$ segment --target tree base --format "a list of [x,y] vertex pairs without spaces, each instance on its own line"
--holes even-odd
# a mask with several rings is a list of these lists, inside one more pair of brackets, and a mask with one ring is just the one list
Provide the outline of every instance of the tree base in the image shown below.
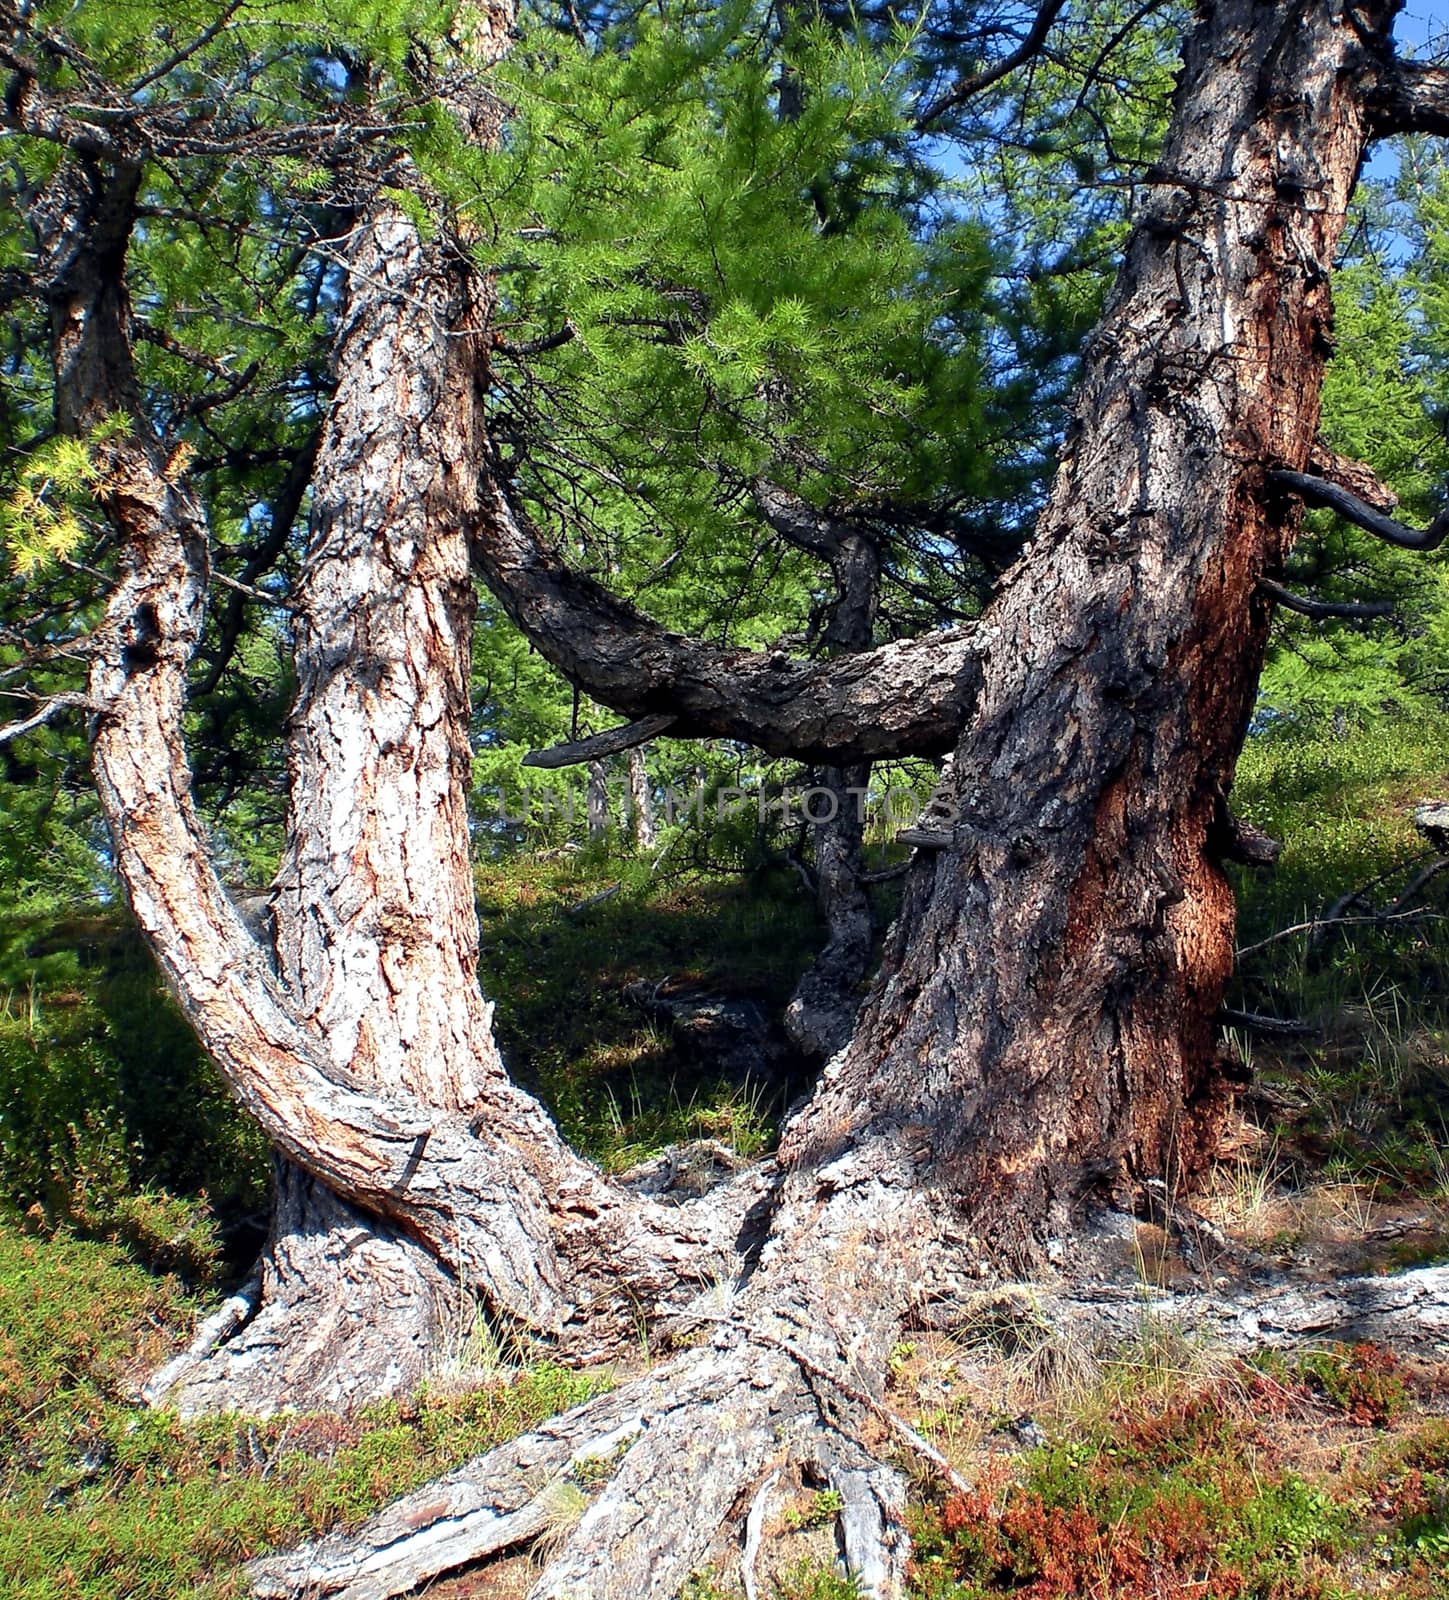
[[[847,1368],[833,1375],[785,1336],[767,1330],[771,1315],[748,1294],[732,1314],[711,1320],[707,1342],[398,1501],[362,1526],[250,1564],[252,1593],[275,1600],[303,1592],[326,1600],[391,1600],[442,1574],[527,1544],[547,1557],[528,1600],[672,1600],[691,1573],[707,1569],[753,1596],[768,1593],[772,1535],[779,1530],[778,1508],[793,1479],[835,1490],[834,1534],[840,1562],[875,1600],[901,1600],[910,1546],[904,1530],[905,1479],[881,1457],[911,1452],[908,1429],[855,1385],[874,1380]],[[1141,1335],[1144,1319],[1177,1335],[1236,1353],[1363,1337],[1441,1349],[1449,1326],[1449,1266],[1320,1285],[1277,1284],[1240,1295],[1163,1296],[1125,1278],[1032,1292],[1029,1320],[1043,1335],[1073,1347],[1118,1347]]]
[[250,1295],[243,1289],[202,1331],[190,1350],[155,1373],[144,1391],[149,1403],[172,1406],[184,1417],[227,1410],[261,1417],[291,1410],[348,1413],[374,1401],[412,1392],[466,1337],[475,1314],[472,1301],[422,1247],[353,1208],[290,1163],[279,1163],[272,1232]]

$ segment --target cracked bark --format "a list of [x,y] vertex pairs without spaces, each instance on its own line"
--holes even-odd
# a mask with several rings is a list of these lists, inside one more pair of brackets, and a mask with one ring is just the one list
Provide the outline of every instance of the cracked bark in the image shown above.
[[[1386,41],[1393,8],[1221,0],[1191,36],[1172,133],[1094,343],[1055,489],[1034,540],[979,628],[814,664],[712,650],[669,635],[560,566],[512,511],[499,484],[449,473],[448,437],[479,441],[481,351],[447,324],[482,314],[459,256],[431,256],[385,211],[386,271],[356,275],[337,406],[356,376],[382,434],[336,481],[360,484],[405,434],[401,472],[438,427],[426,482],[384,493],[385,525],[319,510],[295,734],[315,796],[298,796],[293,857],[279,884],[277,950],[259,948],[217,883],[192,806],[180,724],[206,589],[207,533],[198,504],[144,424],[129,360],[123,270],[135,171],[65,164],[35,212],[50,260],[58,423],[75,434],[124,413],[132,431],[102,446],[101,495],[118,533],[122,564],[90,684],[96,777],[130,902],[188,1016],[235,1090],[283,1151],[357,1218],[311,1194],[323,1238],[358,1228],[414,1311],[435,1293],[406,1281],[409,1248],[530,1329],[555,1331],[576,1354],[616,1350],[641,1307],[704,1339],[626,1393],[649,1420],[636,1438],[563,1418],[549,1460],[610,1437],[627,1446],[609,1483],[537,1581],[537,1597],[667,1596],[729,1540],[759,1484],[786,1458],[815,1461],[841,1491],[851,1562],[884,1598],[903,1590],[902,1480],[865,1448],[900,1328],[993,1260],[1015,1265],[1070,1228],[1084,1197],[1202,1159],[1223,1101],[1211,1031],[1231,955],[1231,895],[1212,851],[1267,634],[1263,573],[1279,570],[1295,527],[1265,474],[1309,462],[1330,321],[1329,270],[1369,128],[1367,29]],[[452,794],[463,773],[457,664],[434,654],[462,639],[464,540],[518,619],[605,704],[842,766],[901,748],[954,749],[952,840],[915,868],[883,968],[851,1039],[785,1133],[775,1173],[753,1172],[692,1208],[639,1199],[566,1153],[545,1116],[502,1075],[468,971],[472,916]],[[365,335],[368,292],[398,326]],[[529,1498],[494,1508],[525,1536]],[[334,784],[310,763],[346,757]],[[412,852],[426,837],[438,882]],[[713,1275],[726,1289],[685,1303]],[[424,276],[395,294],[408,261]]]
[[[820,1461],[851,1510],[852,1561],[883,1598],[904,1592],[899,1478],[864,1452],[891,1349],[906,1323],[967,1294],[972,1271],[1027,1264],[1068,1231],[1091,1193],[1122,1197],[1143,1178],[1190,1169],[1209,1152],[1226,1095],[1214,1058],[1213,1020],[1231,961],[1232,897],[1213,851],[1263,653],[1270,606],[1257,581],[1280,566],[1297,528],[1265,474],[1309,461],[1331,318],[1328,275],[1366,140],[1374,59],[1362,31],[1386,41],[1393,7],[1360,7],[1347,19],[1309,0],[1274,7],[1224,0],[1202,16],[1189,41],[1171,134],[1085,368],[1057,482],[1035,538],[973,637],[971,710],[954,752],[950,841],[916,866],[879,976],[852,1036],[783,1137],[768,1237],[725,1299],[694,1308],[707,1341],[640,1382],[668,1378],[666,1396],[596,1502],[537,1581],[534,1597],[672,1596],[691,1570],[727,1548],[762,1484],[787,1456]],[[1280,1305],[1242,1338],[1383,1325],[1404,1312],[1442,1329],[1445,1285],[1410,1277],[1381,1292],[1353,1285]],[[589,614],[597,598],[564,579],[502,508],[486,531],[511,551],[526,627],[537,599],[544,633]],[[1241,1309],[1197,1303],[1204,1325],[1224,1330]],[[587,673],[608,665],[591,640],[577,655]],[[682,655],[666,640],[658,685]]]

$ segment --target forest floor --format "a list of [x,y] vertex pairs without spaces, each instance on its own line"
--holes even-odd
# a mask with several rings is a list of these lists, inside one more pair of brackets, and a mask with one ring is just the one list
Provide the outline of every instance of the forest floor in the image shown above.
[[[0,932],[0,1320],[0,1600],[148,1600],[244,1594],[241,1560],[362,1517],[383,1502],[649,1362],[649,1329],[618,1370],[581,1374],[474,1338],[439,1370],[424,1396],[357,1416],[182,1422],[135,1404],[135,1389],[254,1250],[266,1183],[264,1152],[207,1074],[129,937],[101,909],[67,906]],[[1152,1316],[1147,1293],[1138,1335],[1111,1350],[1077,1347],[1031,1313],[1029,1296],[994,1309],[990,1295],[950,1334],[921,1335],[894,1352],[891,1405],[945,1453],[972,1491],[961,1495],[918,1472],[911,1509],[918,1600],[978,1597],[1449,1597],[1449,1364],[1371,1344],[1230,1359],[1171,1333]],[[1323,1278],[1449,1260],[1449,873],[1402,895],[1435,856],[1412,824],[1414,802],[1449,795],[1449,728],[1416,722],[1314,736],[1277,731],[1249,742],[1234,803],[1286,845],[1276,873],[1242,883],[1242,963],[1231,1006],[1303,1025],[1295,1036],[1233,1026],[1227,1037],[1253,1078],[1209,1186],[1190,1203],[1229,1238],[1295,1276]],[[683,841],[658,869],[589,852],[537,851],[479,867],[485,977],[508,1060],[582,1148],[616,1171],[679,1139],[718,1138],[749,1158],[767,1151],[780,1111],[809,1081],[772,1024],[816,938],[810,902],[790,866],[726,854],[719,839],[710,848],[732,871],[704,871]],[[855,1591],[833,1568],[833,1495],[803,1482],[778,1505],[771,1600],[844,1600]],[[1146,1220],[1123,1245],[1144,1291],[1180,1293],[1236,1271],[1236,1255],[1189,1262]],[[433,1596],[522,1597],[537,1569],[537,1552],[435,1585]],[[653,997],[725,997],[733,1007],[720,1023],[648,1003]],[[1350,922],[1273,937],[1334,907]],[[585,1489],[559,1499],[559,1534],[587,1504]],[[688,1600],[736,1600],[702,1572]]]

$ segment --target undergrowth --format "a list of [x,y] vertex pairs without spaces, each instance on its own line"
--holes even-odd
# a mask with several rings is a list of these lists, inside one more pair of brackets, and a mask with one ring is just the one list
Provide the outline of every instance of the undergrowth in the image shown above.
[[[920,1600],[975,1600],[1007,1594],[1033,1600],[1088,1596],[1104,1600],[1155,1600],[1164,1595],[1202,1596],[1206,1600],[1345,1600],[1368,1593],[1442,1597],[1449,1582],[1449,1546],[1442,1547],[1449,1432],[1442,1420],[1386,1434],[1410,1410],[1410,1390],[1391,1352],[1361,1344],[1241,1365],[1208,1381],[1186,1378],[1167,1392],[1154,1382],[1135,1395],[1118,1388],[1106,1407],[1088,1408],[1054,1428],[1050,1442],[1018,1455],[980,1449],[967,1466],[976,1483],[968,1494],[924,1495],[912,1508],[912,1593]],[[1413,1399],[1432,1399],[1437,1380],[1430,1380]]]
[[59,1234],[43,1241],[0,1227],[0,1494],[8,1513],[0,1522],[0,1596],[15,1600],[167,1600],[187,1595],[217,1600],[246,1593],[235,1564],[262,1552],[360,1520],[382,1503],[607,1387],[607,1379],[543,1364],[462,1394],[378,1405],[345,1422],[332,1415],[283,1417],[260,1422],[227,1416],[188,1423],[131,1403],[133,1387],[187,1327],[191,1307],[179,1283],[134,1265],[117,1246]]
[[[0,928],[0,1501],[0,1596],[73,1600],[240,1594],[239,1561],[344,1522],[580,1398],[597,1382],[547,1366],[491,1377],[478,1388],[443,1381],[417,1404],[381,1406],[350,1422],[328,1417],[184,1424],[131,1403],[138,1376],[174,1348],[251,1246],[265,1201],[266,1149],[227,1099],[110,906]],[[1018,1429],[1004,1397],[968,1396],[944,1356],[920,1376],[931,1397],[914,1420],[969,1471],[971,1496],[941,1495],[923,1483],[913,1501],[915,1600],[1179,1594],[1307,1600],[1374,1594],[1449,1596],[1449,1422],[1422,1416],[1445,1402],[1383,1350],[1333,1349],[1226,1370],[1159,1342],[1090,1363],[1035,1337],[1029,1309],[1011,1307],[989,1331],[1031,1369],[1019,1388],[1056,1384],[1054,1408],[1038,1409],[1048,1442]],[[1286,844],[1276,875],[1239,875],[1244,960],[1232,1004],[1310,1023],[1315,1032],[1291,1041],[1235,1034],[1255,1073],[1260,1138],[1228,1162],[1239,1223],[1252,1212],[1267,1248],[1304,1223],[1279,1202],[1331,1182],[1342,1229],[1365,1235],[1377,1204],[1431,1210],[1449,1203],[1449,943],[1442,935],[1449,876],[1425,887],[1419,919],[1270,938],[1365,884],[1369,903],[1386,905],[1430,854],[1408,816],[1413,801],[1449,790],[1449,727],[1406,720],[1346,734],[1279,726],[1248,743],[1233,804]],[[734,1074],[708,1068],[622,997],[638,978],[753,1000],[775,1018],[819,939],[813,906],[794,873],[766,864],[725,877],[581,851],[499,858],[478,868],[484,978],[509,1066],[552,1107],[570,1139],[615,1171],[680,1138],[717,1137],[749,1156],[769,1146],[781,1107],[809,1081],[797,1063]],[[853,1588],[813,1553],[772,1575],[772,1600],[842,1600]],[[1379,1248],[1377,1265],[1435,1258],[1446,1238],[1410,1233]],[[810,1502],[790,1536],[827,1538],[828,1502]],[[909,1344],[892,1367],[919,1369],[930,1353]],[[700,1574],[698,1600],[732,1594]]]

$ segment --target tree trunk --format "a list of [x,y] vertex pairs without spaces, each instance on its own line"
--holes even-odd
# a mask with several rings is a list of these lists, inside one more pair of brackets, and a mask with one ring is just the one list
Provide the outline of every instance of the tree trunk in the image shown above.
[[608,838],[610,815],[608,787],[606,768],[601,760],[588,762],[586,793],[586,814],[589,840],[595,844],[604,844]]
[[786,1138],[783,1159],[806,1166],[877,1128],[908,1128],[929,1152],[929,1177],[956,1196],[970,1234],[1009,1261],[1059,1235],[1092,1192],[1121,1197],[1148,1174],[1191,1175],[1211,1155],[1226,1097],[1215,1059],[1213,1019],[1231,964],[1233,902],[1214,850],[1214,825],[1250,715],[1270,617],[1256,581],[1280,563],[1291,538],[1290,517],[1263,484],[1269,468],[1308,460],[1331,329],[1330,268],[1367,134],[1361,84],[1366,64],[1356,27],[1309,6],[1217,5],[1192,37],[1172,133],[1151,181],[1114,294],[1086,355],[1083,382],[1054,490],[1032,542],[983,622],[984,686],[954,758],[951,844],[916,867],[876,988],[849,1048]]
[[[457,399],[480,371],[473,349],[487,320],[476,277],[430,254],[402,213],[388,206],[355,225],[348,257],[349,287],[334,358],[338,381],[314,466],[311,528],[296,604],[295,649],[298,689],[290,721],[288,839],[272,897],[276,968],[296,1010],[340,1071],[359,1083],[402,1091],[421,1108],[460,1116],[512,1098],[476,977],[478,949],[466,813],[472,759],[467,736],[474,597],[468,559],[477,407]],[[185,1410],[215,1404],[261,1414],[287,1404],[338,1406],[412,1389],[468,1330],[474,1302],[449,1265],[337,1197],[290,1162],[280,1163],[259,1317],[178,1385],[171,1400]]]
[[[32,221],[53,274],[50,300],[58,427],[92,440],[97,496],[115,530],[119,571],[94,640],[89,686],[93,769],[118,872],[139,925],[189,1021],[234,1092],[297,1170],[283,1166],[259,1312],[228,1344],[168,1368],[169,1391],[185,1409],[349,1405],[414,1384],[480,1296],[495,1316],[591,1351],[634,1323],[637,1303],[675,1296],[719,1267],[750,1196],[722,1205],[672,1206],[639,1199],[611,1185],[563,1145],[546,1113],[503,1074],[474,971],[477,931],[466,842],[468,537],[477,477],[458,452],[476,447],[478,343],[454,331],[476,290],[475,275],[441,242],[432,256],[401,216],[385,210],[353,238],[355,277],[331,428],[319,454],[312,571],[304,591],[294,743],[307,778],[294,789],[291,850],[276,892],[276,948],[263,949],[219,884],[194,806],[182,732],[188,667],[200,638],[208,578],[208,528],[183,471],[147,425],[132,365],[124,269],[139,174],[65,162],[33,204]],[[355,410],[373,405],[372,432],[351,433]]]
[[849,768],[827,767],[818,772],[816,788],[826,797],[811,803],[821,818],[814,826],[814,862],[817,905],[826,930],[826,942],[798,982],[785,1010],[784,1024],[792,1041],[810,1057],[829,1058],[847,1042],[872,953],[876,923],[863,877],[864,800],[871,769],[865,764]]
[[645,747],[633,746],[627,752],[627,808],[632,845],[635,852],[642,855],[654,849],[657,839],[652,796],[645,755]]
[[[628,1390],[639,1426],[614,1475],[534,1586],[534,1600],[674,1595],[691,1570],[725,1553],[785,1461],[813,1461],[841,1491],[844,1554],[879,1599],[904,1591],[903,1482],[862,1450],[863,1436],[910,1441],[883,1401],[887,1358],[905,1323],[966,1294],[973,1274],[1040,1261],[1094,1197],[1121,1200],[1145,1177],[1190,1175],[1211,1153],[1226,1095],[1216,1064],[1212,1022],[1231,961],[1232,897],[1215,855],[1215,826],[1251,708],[1269,620],[1256,580],[1280,562],[1293,535],[1293,512],[1264,482],[1272,467],[1302,468],[1312,447],[1331,321],[1329,271],[1364,147],[1375,38],[1384,45],[1393,8],[1374,4],[1343,18],[1321,4],[1224,0],[1204,13],[1189,42],[1172,132],[1134,229],[1117,287],[1086,356],[1083,384],[1054,492],[1033,541],[978,631],[982,687],[952,763],[947,847],[923,853],[856,1032],[783,1138],[769,1235],[730,1292],[695,1306],[676,1327],[703,1341]],[[364,1589],[318,1579],[322,1593],[391,1594],[379,1556]],[[1443,1326],[1444,1283],[1424,1284],[1430,1326]]]

